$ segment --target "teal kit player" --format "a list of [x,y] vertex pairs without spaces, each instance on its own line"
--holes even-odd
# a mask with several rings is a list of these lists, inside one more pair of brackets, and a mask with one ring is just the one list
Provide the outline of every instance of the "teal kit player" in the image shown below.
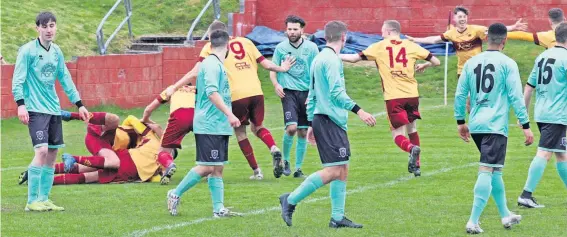
[[324,167],[323,169],[310,175],[291,193],[280,195],[281,215],[287,226],[292,226],[292,216],[296,205],[325,184],[330,184],[330,191],[332,211],[329,227],[334,228],[362,228],[361,224],[356,224],[344,216],[346,193],[346,186],[349,158],[351,154],[347,132],[348,110],[355,112],[368,126],[374,126],[376,122],[374,117],[360,108],[346,93],[345,83],[342,62],[338,55],[345,44],[347,28],[343,22],[331,21],[325,27],[325,37],[327,44],[320,54],[315,58],[311,70],[312,80],[310,84],[307,111],[308,120],[311,121],[307,134],[310,143],[317,145],[321,161]]
[[536,199],[532,195],[542,177],[547,164],[553,154],[557,157],[556,168],[559,176],[567,188],[567,154],[566,145],[567,141],[566,137],[567,125],[567,23],[560,23],[555,30],[556,46],[547,50],[538,56],[526,86],[524,96],[526,105],[529,105],[533,91],[536,90],[536,100],[534,112],[534,116],[541,134],[537,153],[530,165],[527,180],[522,193],[518,200],[518,205],[530,208],[540,208],[544,206],[537,203]]
[[60,101],[56,93],[55,84],[56,78],[71,102],[78,106],[81,119],[88,120],[88,112],[81,102],[80,96],[73,82],[65,63],[64,55],[59,47],[53,42],[57,29],[56,18],[51,12],[42,12],[36,18],[36,28],[39,34],[38,38],[22,46],[19,50],[12,81],[12,92],[18,107],[18,117],[23,124],[27,125],[34,149],[35,155],[28,169],[28,200],[24,211],[64,211],[63,207],[56,206],[49,198],[54,178],[54,167],[59,147],[64,147]]
[[[509,111],[511,106],[522,125],[525,138],[525,145],[533,144],[533,135],[529,126],[529,120],[523,98],[520,77],[517,65],[514,61],[501,52],[505,46],[507,31],[506,27],[500,23],[495,23],[488,28],[488,50],[468,60],[460,77],[455,97],[454,109],[460,136],[464,141],[468,142],[471,135],[481,155],[478,176],[474,189],[474,198],[472,211],[465,231],[470,234],[478,234],[483,232],[479,225],[479,218],[491,194],[495,201],[504,227],[508,228],[520,222],[521,216],[510,212],[507,206],[502,171],[505,160],[509,122]],[[465,123],[466,101],[470,94],[471,108],[469,120],[470,131]]]
[[[287,176],[291,175],[290,160],[290,155],[294,137],[297,132],[298,138],[296,145],[296,159],[294,177],[299,178],[305,177],[301,169],[306,150],[307,145],[305,137],[308,126],[306,110],[306,100],[308,95],[310,80],[310,68],[315,57],[319,52],[317,45],[312,42],[302,38],[305,21],[299,17],[291,15],[285,21],[288,40],[282,42],[277,45],[272,59],[275,64],[280,65],[288,57],[294,57],[296,61],[289,71],[285,72],[270,72],[270,77],[277,94],[281,99],[284,114],[285,130],[283,141],[283,153],[284,161],[283,174]],[[279,178],[282,173],[281,168],[274,171],[275,178]]]
[[233,132],[233,127],[240,127],[240,121],[231,111],[231,94],[227,75],[223,65],[229,39],[228,32],[221,30],[216,30],[210,33],[212,52],[201,64],[197,78],[197,90],[194,120],[194,130],[196,146],[196,156],[197,166],[192,168],[176,188],[168,191],[167,196],[168,210],[172,216],[177,215],[180,196],[198,183],[202,177],[208,177],[208,183],[212,199],[214,217],[227,217],[236,214],[224,207],[224,194],[223,171],[224,165],[228,160],[228,141]]

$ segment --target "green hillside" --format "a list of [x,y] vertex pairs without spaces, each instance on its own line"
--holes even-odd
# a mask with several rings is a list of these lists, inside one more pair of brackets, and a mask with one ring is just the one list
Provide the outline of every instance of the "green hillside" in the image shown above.
[[[48,0],[32,0],[24,2],[12,1],[1,1],[1,53],[9,63],[14,63],[18,48],[30,40],[38,37],[35,28],[35,17],[40,11],[47,10],[51,11],[56,15],[58,22],[58,30],[55,42],[61,46],[67,61],[74,56],[97,55],[97,46],[95,32],[101,20],[114,4],[116,0]],[[132,20],[133,32],[135,37],[147,34],[172,34],[185,35],[193,21],[208,0],[132,0],[133,15]],[[109,18],[103,29],[106,39],[111,34],[121,21],[126,13],[124,7],[121,3],[115,12]],[[110,45],[109,53],[115,53],[125,48],[129,44],[127,27],[126,24]],[[239,11],[239,0],[221,0],[221,6],[222,20],[226,21],[227,13]],[[201,32],[213,20],[213,11],[211,7],[202,19],[197,29]]]

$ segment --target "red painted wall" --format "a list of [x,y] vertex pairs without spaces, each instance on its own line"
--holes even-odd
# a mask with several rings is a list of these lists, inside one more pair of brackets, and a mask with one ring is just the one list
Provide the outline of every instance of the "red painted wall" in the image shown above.
[[[74,82],[81,96],[83,103],[88,107],[107,104],[112,104],[124,108],[132,108],[145,106],[166,87],[182,77],[192,68],[197,61],[200,50],[206,42],[197,42],[196,47],[164,48],[162,53],[139,55],[115,55],[79,57],[76,62],[66,63]],[[1,100],[1,118],[17,116],[17,107],[12,97],[11,87],[14,65],[2,65],[0,70]],[[73,107],[62,90],[60,84],[56,83],[56,88],[63,108]]]
[[234,33],[241,31],[244,36],[252,30],[251,24],[266,26],[278,30],[284,30],[284,21],[287,15],[294,14],[303,18],[307,21],[306,32],[310,33],[323,28],[325,23],[331,20],[341,20],[348,24],[349,30],[367,33],[379,33],[381,29],[381,23],[388,19],[397,19],[402,25],[402,30],[406,35],[421,36],[435,35],[441,33],[446,29],[449,12],[457,5],[464,5],[471,10],[469,23],[487,25],[497,21],[506,24],[512,24],[519,18],[523,18],[529,23],[531,31],[544,31],[549,30],[549,24],[547,20],[547,12],[550,8],[557,7],[567,10],[567,0],[427,0],[288,0],[284,1],[276,0],[246,0],[245,13],[238,16],[242,26],[238,28],[237,23],[233,24]]

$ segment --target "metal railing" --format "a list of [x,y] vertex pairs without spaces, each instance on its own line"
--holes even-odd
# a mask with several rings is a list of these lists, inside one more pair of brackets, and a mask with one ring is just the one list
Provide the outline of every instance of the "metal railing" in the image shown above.
[[[106,54],[107,49],[110,43],[126,22],[128,23],[129,36],[131,40],[133,37],[131,23],[130,19],[132,15],[132,11],[131,0],[117,0],[113,6],[101,21],[97,29],[96,34],[97,42],[100,54],[102,55]],[[104,41],[103,26],[108,17],[109,17],[118,6],[122,2],[123,3],[126,11],[126,16],[119,25],[109,37],[106,41]]]
[[[206,11],[210,6],[212,3],[214,10],[214,19],[218,20],[221,16],[220,7],[220,0],[209,0],[203,8],[197,17],[193,22],[187,34],[187,37],[185,43],[190,45],[194,45],[193,33],[196,26],[200,21],[201,18]],[[205,39],[208,33],[207,31],[206,31],[201,39]]]

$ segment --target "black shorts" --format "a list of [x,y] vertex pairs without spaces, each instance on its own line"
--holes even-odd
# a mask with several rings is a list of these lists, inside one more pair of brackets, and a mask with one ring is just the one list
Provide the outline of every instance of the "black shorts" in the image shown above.
[[538,122],[537,124],[541,135],[538,147],[538,149],[546,151],[555,152],[566,152],[566,145],[567,141],[566,136],[567,126],[562,124],[540,123]]
[[34,148],[36,148],[44,146],[48,146],[48,148],[59,148],[64,147],[62,124],[62,117],[59,115],[54,115],[42,113],[34,112],[29,112],[29,122],[28,126],[29,132]]
[[223,165],[228,162],[228,147],[229,135],[219,135],[199,134],[195,134],[196,150],[196,160],[198,165],[213,166]]
[[298,91],[294,90],[284,89],[285,97],[281,99],[283,107],[284,117],[285,126],[296,124],[298,128],[308,128],[308,124],[306,106],[306,101],[308,97],[308,91]]
[[348,164],[350,155],[351,155],[350,148],[347,132],[336,124],[326,115],[315,114],[313,119],[312,126],[313,131],[316,141],[318,150],[322,164],[326,167]]
[[481,154],[480,160],[481,166],[486,166],[496,168],[500,168],[504,166],[505,159],[506,153],[507,141],[507,137],[499,134],[471,134],[472,137],[478,149]]

